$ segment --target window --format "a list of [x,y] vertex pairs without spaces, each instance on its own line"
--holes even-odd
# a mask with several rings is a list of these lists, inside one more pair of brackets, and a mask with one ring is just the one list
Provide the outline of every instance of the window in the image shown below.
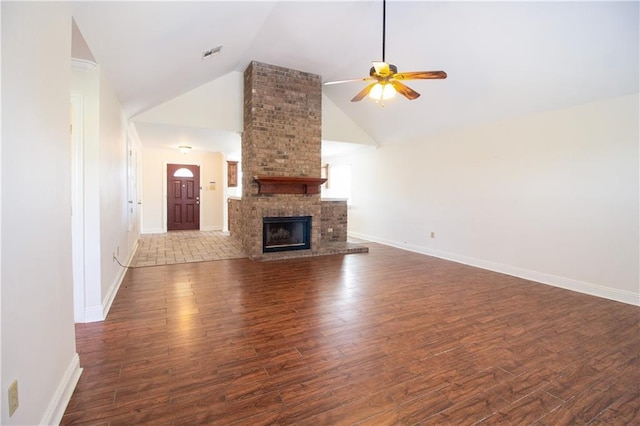
[[186,168],[179,168],[179,169],[175,171],[173,176],[176,177],[194,177],[193,173],[190,170]]
[[328,177],[329,179],[327,187],[322,189],[323,197],[330,198],[345,198],[350,199],[351,193],[351,166],[348,164],[332,164],[328,169]]

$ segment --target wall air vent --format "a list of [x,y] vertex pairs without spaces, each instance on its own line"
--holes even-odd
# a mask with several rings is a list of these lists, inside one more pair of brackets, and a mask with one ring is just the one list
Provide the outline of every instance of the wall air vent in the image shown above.
[[212,57],[220,53],[221,50],[223,46],[221,45],[211,49],[207,50],[202,53],[202,55],[201,59],[204,60]]

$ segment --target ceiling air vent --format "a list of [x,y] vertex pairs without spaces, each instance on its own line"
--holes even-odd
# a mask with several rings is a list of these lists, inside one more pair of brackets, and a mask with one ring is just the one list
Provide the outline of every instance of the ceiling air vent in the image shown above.
[[204,60],[212,57],[220,53],[221,50],[223,46],[221,45],[211,49],[207,50],[202,53],[202,55],[201,59]]

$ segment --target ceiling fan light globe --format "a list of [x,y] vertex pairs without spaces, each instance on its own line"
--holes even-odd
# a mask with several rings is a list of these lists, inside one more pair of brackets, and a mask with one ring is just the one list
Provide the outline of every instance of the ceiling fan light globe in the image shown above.
[[382,86],[380,83],[376,83],[372,88],[368,95],[371,99],[377,100],[381,99],[383,90]]
[[385,84],[383,88],[382,96],[383,100],[391,99],[395,96],[397,92],[394,86],[390,84]]
[[369,97],[375,100],[385,100],[393,98],[397,92],[395,88],[390,84],[384,83],[376,83],[372,88],[369,93]]

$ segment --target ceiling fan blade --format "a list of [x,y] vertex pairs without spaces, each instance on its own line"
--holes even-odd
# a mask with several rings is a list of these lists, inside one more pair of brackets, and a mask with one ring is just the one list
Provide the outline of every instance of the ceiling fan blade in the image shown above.
[[420,94],[402,83],[393,79],[388,82],[396,89],[398,93],[404,96],[409,100],[413,100],[419,97],[421,95]]
[[329,85],[347,83],[351,82],[364,81],[368,81],[375,80],[375,78],[371,77],[364,77],[362,78],[358,78],[342,80],[325,82],[324,85]]
[[367,96],[371,90],[377,83],[376,81],[376,83],[372,83],[367,86],[357,94],[351,100],[351,102],[357,102],[361,100]]
[[376,75],[383,77],[388,77],[391,73],[389,64],[384,62],[375,62],[375,61],[372,63],[376,73]]
[[423,79],[445,79],[448,75],[443,71],[418,71],[416,72],[404,72],[395,74],[394,78],[398,80]]

